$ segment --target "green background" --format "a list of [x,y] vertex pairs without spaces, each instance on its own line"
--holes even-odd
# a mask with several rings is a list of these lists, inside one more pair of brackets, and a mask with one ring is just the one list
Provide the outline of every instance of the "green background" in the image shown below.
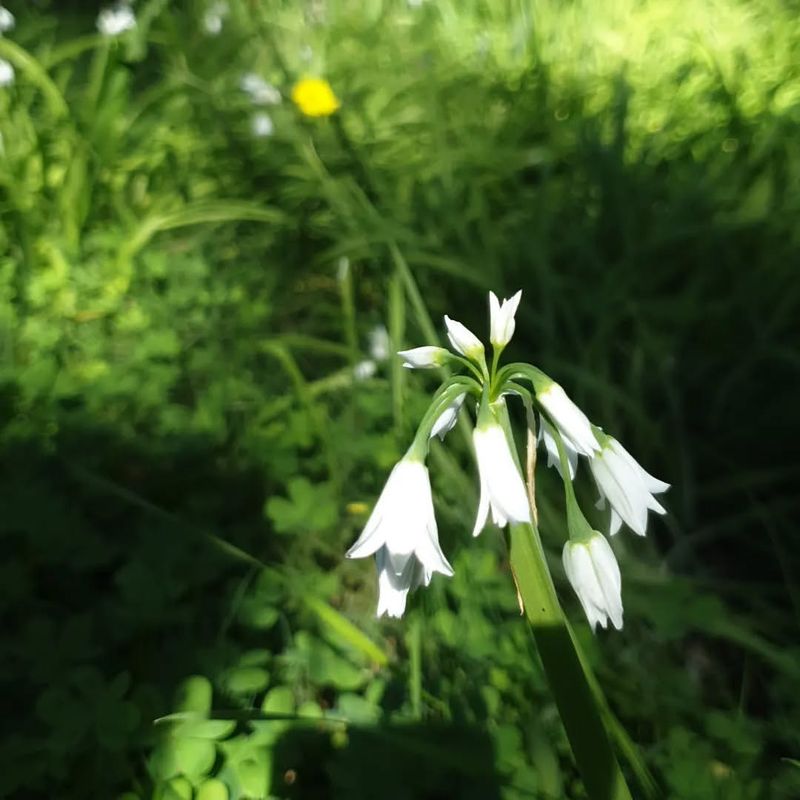
[[[0,39],[0,56],[15,66],[15,82],[0,90],[0,680],[0,797],[207,800],[246,798],[584,798],[528,627],[519,617],[503,539],[494,528],[471,540],[478,481],[461,429],[433,448],[431,466],[441,539],[457,574],[413,595],[402,621],[375,620],[374,565],[343,560],[394,462],[405,450],[436,381],[383,360],[365,381],[353,377],[376,325],[386,325],[395,348],[438,343],[444,312],[487,335],[486,291],[524,293],[508,358],[533,362],[559,380],[595,423],[619,438],[649,471],[674,485],[644,541],[625,531],[613,540],[623,573],[624,630],[591,635],[559,563],[566,530],[556,474],[539,470],[541,528],[561,597],[608,699],[606,718],[635,798],[751,800],[800,797],[800,594],[797,553],[800,331],[800,8],[787,0],[504,2],[254,2],[230,0],[219,36],[203,29],[210,3],[137,0],[137,28],[111,41],[95,32],[96,6],[74,2],[7,3],[18,23]],[[289,101],[292,84],[305,74],[327,77],[343,106],[331,119],[304,119]],[[283,103],[258,110],[238,84],[253,71],[282,91]],[[583,507],[603,527],[585,467],[577,484]],[[253,136],[253,114],[270,113],[274,135]]]

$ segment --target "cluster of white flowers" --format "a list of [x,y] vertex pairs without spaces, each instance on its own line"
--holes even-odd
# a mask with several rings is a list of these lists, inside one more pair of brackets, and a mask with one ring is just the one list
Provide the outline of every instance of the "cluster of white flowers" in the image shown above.
[[[0,88],[6,87],[13,84],[15,79],[15,71],[13,65],[7,60],[0,58]],[[15,27],[15,19],[12,13],[3,6],[0,5],[0,37]]]
[[[452,576],[452,568],[440,548],[428,472],[425,463],[429,441],[434,435],[443,438],[454,425],[466,397],[471,394],[478,402],[477,421],[472,434],[481,493],[472,535],[480,534],[489,518],[501,529],[509,523],[532,523],[531,506],[508,421],[505,397],[517,394],[538,413],[538,434],[548,456],[548,465],[557,467],[566,487],[569,539],[563,550],[564,569],[593,628],[611,623],[619,630],[622,626],[621,574],[613,551],[606,537],[591,528],[578,507],[572,487],[580,457],[586,458],[600,495],[599,504],[610,506],[609,534],[616,534],[623,523],[640,535],[645,535],[648,511],[666,513],[655,497],[670,487],[645,471],[618,441],[594,425],[559,385],[531,364],[513,364],[497,369],[498,358],[513,335],[521,292],[501,302],[493,292],[489,295],[491,343],[495,353],[491,370],[487,367],[484,344],[467,327],[445,315],[446,332],[452,351],[436,346],[425,346],[399,352],[407,369],[431,369],[455,362],[469,371],[447,380],[438,391],[407,454],[396,464],[362,533],[347,554],[351,559],[375,555],[378,572],[378,615],[400,616],[404,612],[409,589],[429,584],[434,572]],[[522,382],[529,381],[533,391],[525,389]]]
[[98,15],[96,23],[98,31],[104,36],[112,38],[119,36],[123,33],[136,27],[136,19],[135,14],[131,5],[127,0],[121,0],[111,6],[101,10]]
[[[243,75],[239,82],[239,87],[248,97],[253,106],[271,106],[280,104],[283,99],[279,90],[256,73],[250,72]],[[251,116],[251,134],[257,138],[266,138],[272,136],[274,132],[274,123],[271,116],[265,110],[258,110]]]

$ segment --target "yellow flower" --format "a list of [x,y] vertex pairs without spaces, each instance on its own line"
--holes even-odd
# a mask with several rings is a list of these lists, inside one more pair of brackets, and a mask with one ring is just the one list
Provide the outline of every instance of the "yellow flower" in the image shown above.
[[339,109],[340,103],[327,80],[317,78],[302,78],[293,88],[291,96],[293,101],[303,114],[312,117],[329,116]]

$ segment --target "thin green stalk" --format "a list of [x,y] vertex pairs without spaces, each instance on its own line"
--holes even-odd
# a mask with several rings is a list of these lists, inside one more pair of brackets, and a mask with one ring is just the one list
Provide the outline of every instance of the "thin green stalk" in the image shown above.
[[[510,524],[509,543],[511,568],[524,611],[532,628],[539,653],[580,773],[591,800],[631,800],[631,795],[613,749],[598,706],[563,614],[549,570],[537,526],[531,523]],[[511,437],[510,423],[506,412],[501,415],[501,423]]]
[[538,650],[582,779],[591,800],[631,800],[631,795],[613,750],[600,713],[564,619],[547,566],[538,531],[529,523],[510,525],[510,564],[527,619],[532,627]]

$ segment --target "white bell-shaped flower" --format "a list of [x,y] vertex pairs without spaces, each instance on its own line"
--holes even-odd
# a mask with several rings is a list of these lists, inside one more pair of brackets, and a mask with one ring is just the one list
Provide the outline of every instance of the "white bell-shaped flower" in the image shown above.
[[559,384],[552,382],[545,389],[537,390],[536,398],[548,413],[557,427],[562,437],[574,451],[583,455],[592,456],[594,452],[600,449],[600,445],[592,430],[591,423],[583,412],[568,396]]
[[490,314],[490,342],[496,347],[503,347],[508,344],[513,335],[515,328],[515,316],[521,297],[521,290],[508,299],[504,299],[501,304],[498,298],[492,290],[489,294]]
[[440,548],[428,470],[420,460],[407,455],[395,465],[361,535],[347,553],[347,558],[360,558],[372,555],[385,547],[385,563],[396,578],[402,576],[411,560],[415,557],[428,573],[438,572],[451,577],[454,571]]
[[473,536],[477,536],[484,528],[490,511],[494,522],[498,527],[504,527],[509,522],[530,522],[530,507],[524,482],[513,456],[503,428],[492,416],[487,419],[480,419],[473,433],[473,439],[478,465],[480,484],[480,498]]
[[565,544],[563,552],[563,564],[567,576],[580,601],[592,629],[595,629],[598,623],[605,629],[609,620],[618,631],[623,625],[623,609],[621,595],[621,576],[616,558],[607,540],[599,532],[595,532],[585,541],[570,541]]
[[601,506],[606,499],[611,507],[610,534],[617,533],[623,522],[637,534],[644,536],[646,532],[648,511],[652,510],[661,515],[667,512],[654,496],[667,490],[671,485],[659,480],[645,471],[614,437],[606,437],[602,447],[588,463],[601,495]]
[[483,358],[484,350],[484,345],[468,328],[458,321],[453,320],[445,314],[444,318],[446,326],[448,338],[453,349],[462,355],[475,361],[479,361]]
[[411,349],[397,352],[403,360],[403,367],[411,369],[426,369],[435,368],[443,365],[450,354],[445,348],[434,346],[423,346]]

